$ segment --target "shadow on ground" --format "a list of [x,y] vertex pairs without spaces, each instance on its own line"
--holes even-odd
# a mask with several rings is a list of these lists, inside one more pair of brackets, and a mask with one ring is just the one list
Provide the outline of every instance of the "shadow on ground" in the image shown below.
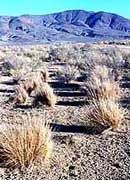
[[14,93],[16,91],[14,90],[4,89],[0,89],[0,93]]
[[53,132],[57,132],[68,133],[78,133],[92,135],[101,134],[104,130],[105,129],[103,125],[102,127],[101,124],[99,129],[99,127],[91,126],[87,126],[71,125],[67,125],[57,124],[51,123],[51,125]]

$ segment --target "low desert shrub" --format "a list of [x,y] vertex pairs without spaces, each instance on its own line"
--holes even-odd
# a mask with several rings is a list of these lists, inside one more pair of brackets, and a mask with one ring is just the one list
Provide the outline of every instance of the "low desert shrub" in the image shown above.
[[129,70],[130,66],[130,54],[128,50],[126,50],[122,52],[123,56],[124,64],[124,68],[128,68]]
[[35,93],[36,94],[34,100],[33,105],[36,106],[38,102],[42,102],[41,103],[46,105],[49,106],[53,107],[56,103],[57,99],[56,95],[54,94],[53,90],[48,83],[42,83],[40,84],[38,85],[40,86],[37,86]]
[[2,74],[5,75],[9,76],[13,76],[14,80],[15,78],[17,79],[21,77],[19,76],[21,76],[28,72],[30,68],[28,62],[26,61],[22,58],[20,58],[20,59],[14,56],[14,57],[11,56],[9,57],[3,61],[2,70]]
[[76,51],[74,55],[74,52],[69,58],[69,65],[73,66],[74,68],[78,70],[80,75],[81,79],[87,79],[90,75],[90,73],[94,67],[95,66],[99,63],[100,63],[101,59],[100,55],[96,50],[90,49],[92,50],[88,49],[83,49],[85,50],[80,49]]
[[115,47],[109,47],[101,49],[101,53],[105,55],[103,61],[104,65],[105,65],[110,68],[114,69],[122,67],[124,61],[123,59],[122,52],[120,51],[121,50]]
[[45,163],[46,160],[50,157],[52,148],[51,132],[49,126],[45,125],[45,121],[44,120],[39,118],[40,117],[32,117],[28,114],[27,116],[23,115],[18,121],[17,119],[17,124],[10,124],[8,121],[8,124],[5,124],[3,129],[1,130],[0,135],[0,165],[1,167],[5,167],[10,169],[14,169],[16,168],[21,170],[37,164],[37,163],[40,164]]
[[101,50],[103,54],[104,55],[105,55],[103,59],[102,64],[106,65],[107,67],[112,69],[113,74],[116,81],[120,80],[122,75],[122,71],[125,63],[125,61],[123,57],[123,53],[119,49],[114,47],[115,48],[105,48]]
[[76,69],[78,68],[72,65],[68,65],[67,63],[67,65],[60,69],[57,73],[57,75],[58,79],[66,83],[68,83],[73,80],[77,80],[78,77],[80,77],[80,74],[78,69]]

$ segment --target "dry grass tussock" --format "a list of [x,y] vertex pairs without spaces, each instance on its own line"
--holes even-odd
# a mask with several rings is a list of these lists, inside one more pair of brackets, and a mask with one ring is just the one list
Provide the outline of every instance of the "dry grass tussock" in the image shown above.
[[32,92],[33,90],[35,95],[33,103],[34,106],[36,106],[38,102],[42,102],[40,103],[45,104],[52,107],[53,106],[56,104],[56,100],[57,100],[56,96],[53,91],[53,90],[50,86],[46,81],[47,81],[47,77],[48,77],[46,72],[40,73],[42,72],[33,72],[27,76],[26,77],[23,81],[20,81],[20,83],[17,89],[16,90],[15,98],[14,99],[16,104],[19,104],[26,103],[28,98]]
[[28,98],[28,94],[25,89],[21,86],[18,86],[15,91],[14,103],[19,104],[26,103]]
[[[86,91],[88,96],[88,100],[90,99],[91,102],[94,99],[110,99],[114,101],[118,102],[121,96],[121,91],[118,83],[114,81],[108,79],[108,80],[102,82],[101,84],[100,80],[99,83],[96,84],[93,80],[93,82],[89,82],[86,87]],[[98,80],[96,81],[97,83],[98,81]]]
[[49,126],[45,125],[45,121],[42,120],[37,117],[32,117],[28,114],[27,116],[22,116],[21,118],[21,122],[19,119],[18,123],[20,124],[13,124],[13,125],[9,123],[5,125],[2,129],[0,133],[0,165],[1,167],[5,167],[11,169],[16,169],[14,168],[21,170],[25,168],[32,167],[33,165],[40,164],[44,164],[46,160],[48,160],[51,154],[52,148],[51,132]]
[[34,91],[41,81],[42,83],[47,82],[49,75],[48,77],[48,73],[49,72],[40,70],[38,71],[29,73],[19,81],[19,86],[16,88],[15,93],[16,91],[15,96],[15,100],[14,102],[19,104],[24,103],[26,102],[32,91]]
[[120,90],[119,83],[115,81],[111,73],[107,67],[103,66],[97,66],[93,71],[91,74],[89,82],[86,87],[87,92],[90,104],[90,108],[88,113],[87,114],[87,118],[90,120],[94,121],[107,127],[110,127],[110,129],[115,130],[119,128],[120,128],[122,122],[125,118],[127,113],[126,109],[124,109],[120,106],[119,102],[121,95]]
[[109,69],[104,65],[97,65],[97,67],[96,65],[92,71],[91,71],[90,75],[90,79],[88,80],[93,81],[96,83],[96,81],[98,85],[99,82],[97,82],[98,79],[98,81],[102,82],[108,79],[110,75],[111,77],[109,78],[114,78],[111,76],[111,70]]
[[90,106],[89,113],[88,112],[87,117],[88,119],[100,124],[104,125],[106,127],[111,127],[112,130],[115,130],[120,129],[121,124],[124,119],[125,115],[126,117],[127,112],[126,110],[120,107],[119,103],[113,101],[109,99],[100,99],[99,101],[95,100],[93,100]]
[[35,104],[36,106],[38,102],[40,102],[47,105],[52,107],[56,104],[57,98],[53,91],[53,90],[48,83],[41,83],[41,85],[40,83],[38,87],[37,85],[36,92],[36,96],[33,103],[35,107]]
[[36,88],[37,85],[38,87],[39,82],[47,82],[47,81],[49,77],[47,70],[43,71],[45,70],[40,70],[38,71],[32,72],[27,74],[23,77],[19,83],[26,91],[29,95],[30,95],[32,91]]
[[111,69],[110,71],[106,66],[96,66],[92,72],[91,72],[90,76],[89,81],[86,85],[86,90],[89,98],[94,99],[109,99],[117,101],[119,100],[121,95],[120,90],[119,83],[115,81],[111,73]]

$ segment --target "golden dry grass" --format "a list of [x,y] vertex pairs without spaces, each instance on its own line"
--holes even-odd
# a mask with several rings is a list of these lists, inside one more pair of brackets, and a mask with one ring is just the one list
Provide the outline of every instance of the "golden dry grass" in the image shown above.
[[105,66],[101,66],[97,65],[91,73],[90,75],[89,82],[87,82],[86,86],[86,90],[88,95],[90,99],[110,99],[114,101],[118,101],[120,98],[121,94],[120,90],[119,83],[115,81],[111,73],[111,70],[109,69]]
[[19,104],[26,103],[26,102],[28,98],[28,94],[26,90],[21,86],[18,86],[15,91],[14,103]]
[[17,89],[16,90],[15,99],[15,103],[18,104],[25,103],[30,95],[31,95],[32,91],[34,91],[36,95],[35,97],[34,104],[35,104],[39,101],[49,106],[54,106],[56,103],[57,98],[56,97],[54,93],[52,88],[51,88],[47,82],[48,76],[48,72],[46,71],[38,71],[30,73],[24,78],[24,79],[19,82],[19,85]]
[[47,82],[49,79],[49,74],[47,70],[40,70],[40,76],[43,82]]
[[121,95],[121,91],[118,83],[113,80],[106,79],[108,80],[102,82],[98,81],[100,82],[98,84],[96,80],[96,84],[93,80],[93,82],[89,82],[86,87],[87,95],[88,95],[88,99],[92,100],[93,99],[110,99],[114,101],[118,101],[120,99]]
[[48,80],[49,76],[48,71],[45,69],[46,70],[42,69],[44,70],[39,69],[41,70],[36,70],[28,73],[24,76],[22,80],[27,80],[25,79],[30,80],[36,81],[34,82],[37,83],[38,83],[39,80],[42,80],[44,82]]
[[42,102],[42,103],[52,107],[56,104],[57,98],[53,91],[53,90],[48,83],[41,83],[36,89],[36,96],[34,101],[34,105],[36,105],[39,101]]
[[[110,69],[109,69],[104,65],[96,65],[90,74],[90,81],[94,82],[94,84],[95,82],[97,86],[98,85],[100,81],[100,83],[103,81],[107,80],[110,75]],[[111,76],[110,78],[112,78]]]
[[116,81],[120,81],[122,77],[122,69],[116,68],[112,69],[114,68],[110,68],[104,65],[96,65],[92,71],[91,70],[90,77],[90,81],[94,81],[94,83],[98,84],[109,79]]
[[33,78],[28,79],[30,78],[26,79],[25,80],[20,82],[20,86],[26,91],[29,96],[30,96],[31,93],[34,89],[35,91],[36,85],[37,78],[35,81]]
[[126,112],[126,110],[121,107],[120,106],[119,102],[121,95],[119,84],[119,83],[115,81],[111,73],[107,67],[105,66],[97,66],[92,72],[91,74],[89,83],[88,83],[86,88],[90,104],[90,108],[88,113],[87,114],[87,118],[98,123],[111,128],[113,130],[120,128],[122,122],[125,118]]
[[25,75],[25,77],[23,77],[23,78],[19,83],[22,88],[26,91],[29,96],[34,89],[35,91],[36,86],[40,85],[39,84],[39,82],[47,82],[47,81],[49,77],[47,70],[43,71],[45,70],[41,70],[33,72],[32,72]]
[[28,113],[28,116],[23,116],[21,117],[21,121],[18,121],[19,124],[9,124],[11,123],[6,124],[0,133],[0,158],[1,166],[11,168],[11,169],[16,168],[20,169],[35,165],[36,164],[43,163],[50,157],[52,149],[51,131],[50,130],[49,126],[45,125],[45,121],[42,120],[37,117],[32,117]]
[[112,129],[113,130],[120,129],[120,127],[122,122],[125,118],[126,112],[127,114],[126,110],[121,107],[120,107],[119,103],[113,101],[109,99],[100,99],[97,101],[98,100],[93,100],[90,106],[89,113],[87,114],[87,118],[90,120],[94,121],[107,127],[111,127]]

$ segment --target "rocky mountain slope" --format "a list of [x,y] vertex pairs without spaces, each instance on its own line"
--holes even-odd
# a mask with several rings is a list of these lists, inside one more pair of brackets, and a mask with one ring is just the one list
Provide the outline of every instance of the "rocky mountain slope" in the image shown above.
[[37,42],[68,41],[78,41],[82,42],[105,39],[120,39],[118,38],[126,39],[130,39],[130,20],[115,14],[103,12],[95,12],[89,11],[89,12],[82,10],[71,10],[47,15],[24,15],[16,17],[6,16],[0,16],[0,41],[3,42]]

